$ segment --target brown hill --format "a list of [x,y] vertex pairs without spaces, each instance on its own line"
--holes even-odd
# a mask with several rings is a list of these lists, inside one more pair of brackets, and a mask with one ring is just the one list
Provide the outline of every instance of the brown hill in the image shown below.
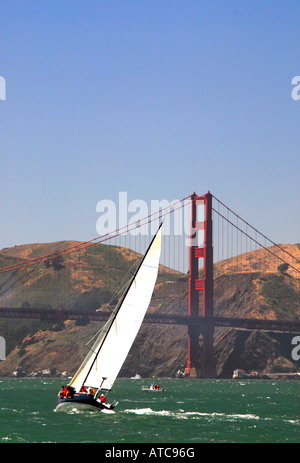
[[216,274],[233,273],[246,273],[253,272],[274,273],[278,273],[278,266],[284,262],[288,263],[288,268],[284,273],[299,279],[300,269],[300,244],[290,245],[292,244],[280,244],[282,245],[271,246],[267,248],[263,248],[240,254],[235,257],[221,261],[216,266]]
[[[0,304],[47,305],[51,299],[53,307],[58,297],[65,308],[95,309],[115,302],[114,293],[133,263],[140,257],[135,253],[126,249],[100,245],[80,255],[70,254],[57,267],[40,264],[33,269],[22,270],[0,278]],[[225,261],[215,266],[215,315],[260,318],[267,318],[291,320],[300,318],[300,293],[299,280],[294,277],[292,272],[284,274],[275,269],[261,273],[253,271],[254,261],[250,253],[239,257],[244,271],[236,272],[234,260]],[[100,327],[94,322],[83,326],[70,321],[64,323],[16,320],[0,320],[0,333],[7,341],[7,359],[0,363],[0,375],[10,375],[19,367],[27,374],[47,369],[73,374],[87,352],[86,343]],[[243,331],[217,328],[215,332],[215,355],[216,371],[219,377],[231,377],[233,370],[237,368],[266,372],[275,371],[295,371],[299,365],[291,359],[291,343],[292,335]],[[145,377],[158,376],[172,376],[187,359],[187,328],[183,326],[155,325],[143,325],[121,372],[122,376],[132,376],[138,373]],[[188,277],[162,267],[149,309],[161,313],[187,314],[188,300]],[[0,255],[1,267],[17,260],[54,252],[58,249],[69,246],[70,241],[45,245],[29,245],[3,250]],[[286,245],[292,253],[300,251],[297,246]]]

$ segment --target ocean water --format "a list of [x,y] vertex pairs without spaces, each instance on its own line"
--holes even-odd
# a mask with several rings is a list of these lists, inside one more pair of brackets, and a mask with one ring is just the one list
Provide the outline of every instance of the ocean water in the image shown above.
[[127,444],[149,443],[154,444],[188,444],[192,446],[201,443],[295,443],[300,441],[300,381],[292,381],[252,380],[252,381],[184,379],[160,379],[159,384],[167,390],[162,393],[153,393],[142,391],[142,386],[150,386],[151,379],[134,380],[118,378],[108,400],[119,399],[119,404],[115,411],[85,412],[55,412],[56,396],[63,382],[61,379],[0,378],[0,443],[88,443]]

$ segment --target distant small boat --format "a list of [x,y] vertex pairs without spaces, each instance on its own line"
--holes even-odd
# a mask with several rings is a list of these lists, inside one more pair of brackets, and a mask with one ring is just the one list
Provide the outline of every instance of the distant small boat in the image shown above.
[[119,302],[100,332],[94,344],[76,373],[68,385],[63,387],[58,396],[57,401],[56,411],[62,410],[69,411],[74,409],[83,410],[101,410],[106,409],[113,410],[118,402],[107,403],[105,396],[111,389],[134,341],[141,325],[150,302],[157,276],[161,249],[161,224],[148,249]]
[[138,374],[136,374],[136,375],[130,378],[131,379],[142,379],[142,377]]
[[160,387],[158,384],[153,384],[149,387],[142,387],[142,390],[148,392],[165,392],[165,389]]

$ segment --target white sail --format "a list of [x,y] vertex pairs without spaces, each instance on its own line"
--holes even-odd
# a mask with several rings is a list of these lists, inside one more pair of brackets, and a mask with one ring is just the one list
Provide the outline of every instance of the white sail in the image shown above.
[[78,392],[83,384],[103,389],[110,390],[125,360],[139,330],[150,302],[157,277],[161,246],[161,227],[160,227],[140,265],[136,274],[130,284],[125,296],[117,306],[107,322],[102,329],[95,343],[70,383]]

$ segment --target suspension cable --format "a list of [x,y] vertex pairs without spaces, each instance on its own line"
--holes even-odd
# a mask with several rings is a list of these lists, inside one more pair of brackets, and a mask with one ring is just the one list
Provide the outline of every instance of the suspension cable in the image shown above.
[[193,195],[189,195],[184,198],[173,203],[149,215],[130,224],[117,229],[110,233],[80,243],[46,255],[24,261],[1,268],[0,273],[17,270],[53,259],[59,256],[62,256],[73,253],[104,242],[111,239],[140,227],[148,224],[153,221],[157,220],[163,216],[170,214],[187,205],[185,204],[187,203],[174,207],[175,206],[191,197]]
[[[267,237],[262,233],[246,221],[233,211],[227,206],[217,198],[213,195],[212,195],[214,199],[234,215],[248,226],[257,233],[258,233],[263,237],[269,241],[273,245],[278,248],[283,252],[287,254],[299,263],[300,263],[300,260],[298,259],[280,246]],[[248,236],[254,241],[255,241],[252,237]]]
[[[228,222],[239,231],[247,237],[249,238],[261,247],[271,254],[284,263],[286,263],[285,261],[269,249],[265,246],[260,243],[252,237],[249,235],[243,230],[236,225],[225,217],[220,213],[213,208],[213,209],[217,214]],[[290,264],[289,265],[290,267],[297,272],[300,272],[300,270],[295,268],[295,267]]]

